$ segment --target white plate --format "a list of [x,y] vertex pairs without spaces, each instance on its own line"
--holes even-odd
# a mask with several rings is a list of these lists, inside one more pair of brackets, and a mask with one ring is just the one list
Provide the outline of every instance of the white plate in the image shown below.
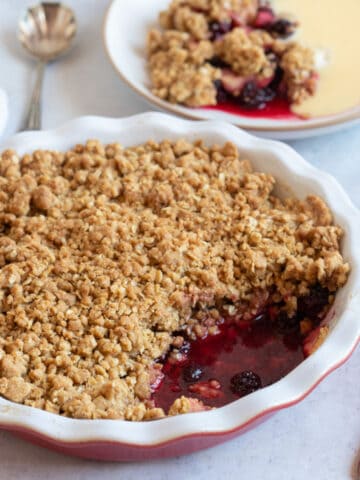
[[244,117],[219,111],[209,110],[200,108],[196,109],[171,104],[158,98],[151,93],[149,77],[146,65],[145,45],[148,30],[157,25],[158,13],[169,5],[170,0],[114,0],[108,10],[104,25],[104,38],[105,46],[111,61],[115,68],[126,83],[149,102],[160,108],[187,118],[227,121],[262,136],[281,139],[291,139],[308,137],[335,131],[356,123],[360,122],[360,106],[340,114],[306,120],[278,120]]

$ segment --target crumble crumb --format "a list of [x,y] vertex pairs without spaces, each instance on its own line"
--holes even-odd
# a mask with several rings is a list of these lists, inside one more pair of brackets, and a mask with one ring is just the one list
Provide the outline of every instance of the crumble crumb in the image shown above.
[[[252,41],[252,37],[246,33],[245,29],[241,28],[236,28],[224,35],[215,45],[215,53],[230,66],[233,71],[243,77],[255,75],[261,76],[262,73],[271,66],[263,48],[254,42]],[[257,41],[259,39],[255,37]]]
[[189,33],[194,39],[198,40],[207,39],[209,34],[208,23],[204,15],[193,10],[188,6],[180,4],[177,8],[172,9],[168,12],[164,12],[160,17],[160,24],[165,28],[169,30],[175,30]]
[[287,48],[281,58],[280,66],[284,71],[284,81],[287,87],[288,96],[292,103],[297,104],[302,103],[307,98],[315,93],[316,87],[317,77],[314,73],[315,66],[314,55],[313,51],[296,43]]
[[170,407],[168,414],[170,416],[172,416],[187,413],[191,413],[209,410],[210,408],[205,406],[202,401],[195,398],[181,396],[180,398],[176,399]]
[[174,30],[170,30],[163,33],[155,31],[150,32],[148,38],[148,47],[151,54],[150,61],[151,76],[154,92],[157,96],[173,103],[182,103],[192,106],[203,104],[216,104],[216,89],[214,83],[220,76],[220,71],[205,61],[213,56],[213,45],[208,41],[193,42],[187,33],[181,33]]

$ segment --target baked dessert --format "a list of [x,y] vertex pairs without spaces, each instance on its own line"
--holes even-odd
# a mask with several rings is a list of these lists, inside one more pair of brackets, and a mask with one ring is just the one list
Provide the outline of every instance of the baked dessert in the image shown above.
[[290,105],[299,105],[316,92],[318,76],[315,65],[315,56],[313,50],[291,39],[298,26],[296,19],[277,15],[270,3],[257,0],[173,0],[166,11],[161,12],[159,18],[161,29],[153,29],[149,32],[147,41],[148,63],[152,86],[152,92],[161,99],[191,107],[199,107],[219,105],[230,102],[239,106],[245,110],[262,110],[270,103],[277,99],[285,100]]
[[10,400],[74,418],[116,418],[130,420],[147,420],[220,406],[279,379],[319,346],[328,333],[326,317],[337,290],[346,282],[349,269],[340,252],[341,228],[333,224],[331,212],[320,198],[312,195],[303,200],[278,198],[274,193],[275,180],[270,174],[253,171],[249,162],[241,157],[234,144],[207,146],[200,140],[193,143],[183,140],[154,142],[126,148],[117,143],[105,146],[93,139],[66,152],[39,151],[19,157],[13,150],[2,152],[0,166],[0,301],[0,394]]

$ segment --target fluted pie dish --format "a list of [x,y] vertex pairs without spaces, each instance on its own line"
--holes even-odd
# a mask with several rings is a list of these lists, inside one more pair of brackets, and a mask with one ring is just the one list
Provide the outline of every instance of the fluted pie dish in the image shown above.
[[[221,122],[190,122],[155,113],[149,113],[123,119],[82,117],[51,131],[21,133],[2,143],[3,211],[2,253],[6,260],[1,273],[3,291],[2,348],[0,363],[0,426],[39,444],[73,455],[104,460],[148,459],[184,454],[220,443],[253,427],[273,412],[302,400],[323,378],[348,358],[359,341],[360,331],[357,315],[359,304],[359,213],[335,179],[308,164],[292,149],[278,142],[261,140]],[[117,308],[106,313],[105,323],[96,313],[104,297],[103,289],[111,291],[109,306]],[[130,236],[135,235],[134,250],[140,263],[129,264]],[[22,195],[17,195],[14,180],[20,167]],[[21,263],[28,253],[28,240],[37,253]],[[272,279],[276,278],[264,295],[265,276]],[[290,237],[295,224],[297,229],[296,249]],[[151,294],[154,300],[150,315],[145,307]],[[295,256],[285,264],[279,251]],[[37,270],[20,279],[28,265]],[[257,362],[265,350],[271,361]],[[69,248],[81,250],[81,263],[78,254],[72,257]],[[27,305],[19,301],[31,289]],[[282,365],[275,375],[268,365]],[[300,273],[305,267],[307,280],[303,283]],[[16,250],[4,250],[4,245],[16,245]],[[142,305],[135,305],[140,288]],[[207,222],[207,229],[201,228],[201,221]],[[248,212],[257,212],[255,221]],[[18,238],[23,228],[28,234]],[[270,256],[278,258],[279,268]],[[243,356],[230,356],[241,350]],[[289,363],[283,368],[284,355]],[[14,332],[17,343],[8,334]],[[145,318],[148,323],[143,336]]]

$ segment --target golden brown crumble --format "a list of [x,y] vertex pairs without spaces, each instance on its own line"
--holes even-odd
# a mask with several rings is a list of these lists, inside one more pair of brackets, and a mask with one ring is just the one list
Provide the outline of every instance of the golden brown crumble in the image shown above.
[[314,53],[308,48],[295,43],[289,46],[282,56],[280,64],[284,71],[284,80],[287,86],[288,95],[292,103],[299,104],[311,95],[315,94],[317,77],[314,73]]
[[[187,32],[192,33],[193,25],[201,22],[201,28],[197,31],[195,35],[199,35],[201,31],[205,34],[204,19],[206,22],[207,28],[210,21],[230,22],[235,13],[238,19],[246,23],[250,23],[255,17],[258,6],[258,0],[172,0],[167,11],[160,12],[159,17],[160,25],[165,29],[174,29]],[[186,9],[187,22],[177,23],[178,13],[184,9]],[[198,19],[201,15],[202,20]],[[182,12],[181,16],[185,15]]]
[[202,402],[195,398],[181,396],[180,398],[176,399],[169,409],[168,415],[171,416],[187,413],[191,413],[198,412],[210,409],[205,407]]
[[[263,47],[257,44],[258,38],[254,41],[252,41],[252,37],[242,28],[236,28],[224,35],[222,39],[215,43],[215,53],[228,64],[229,64],[234,72],[245,77],[255,75],[261,76],[270,66],[269,60],[265,54]],[[270,76],[271,72],[266,76]]]
[[148,40],[148,47],[150,55],[149,63],[154,92],[157,96],[175,103],[183,103],[190,106],[196,106],[202,104],[216,104],[216,90],[213,82],[220,77],[220,70],[204,62],[213,56],[213,46],[211,42],[205,40],[195,43],[187,33],[170,30],[163,33],[154,30],[149,33]]
[[[153,93],[162,99],[192,107],[216,105],[218,101],[217,96],[217,88],[220,83],[228,94],[238,97],[246,83],[250,82],[255,84],[257,88],[263,88],[271,83],[280,68],[284,80],[273,88],[278,89],[278,94],[285,95],[290,103],[298,104],[315,93],[318,75],[315,71],[314,53],[311,49],[294,42],[285,41],[281,36],[288,36],[276,26],[276,18],[274,12],[274,26],[273,30],[268,26],[262,26],[257,19],[263,5],[256,0],[173,0],[167,9],[159,14],[159,20],[162,30],[153,29],[149,32],[147,42],[148,65]],[[237,77],[236,87],[232,87],[226,80],[229,70]],[[297,26],[296,21],[288,24],[291,34]]]
[[[250,163],[241,157],[233,144],[206,146],[200,141],[191,144],[185,140],[156,142],[125,148],[117,143],[105,146],[93,139],[65,153],[39,150],[19,158],[14,151],[3,151],[0,164],[0,211],[1,223],[0,246],[0,393],[10,400],[75,418],[113,418],[140,420],[159,418],[166,414],[151,401],[151,389],[161,374],[161,365],[155,361],[168,351],[170,345],[181,346],[183,338],[174,333],[186,328],[195,335],[203,335],[205,330],[216,334],[217,302],[225,299],[240,310],[242,305],[252,312],[271,295],[274,302],[285,299],[287,311],[296,311],[297,297],[306,294],[313,285],[319,284],[334,292],[346,282],[349,266],[340,255],[341,228],[333,224],[330,210],[320,198],[311,196],[302,201],[294,199],[281,200],[273,195],[275,180],[271,175],[252,171]],[[195,399],[179,398],[166,413],[173,414],[207,408]]]

